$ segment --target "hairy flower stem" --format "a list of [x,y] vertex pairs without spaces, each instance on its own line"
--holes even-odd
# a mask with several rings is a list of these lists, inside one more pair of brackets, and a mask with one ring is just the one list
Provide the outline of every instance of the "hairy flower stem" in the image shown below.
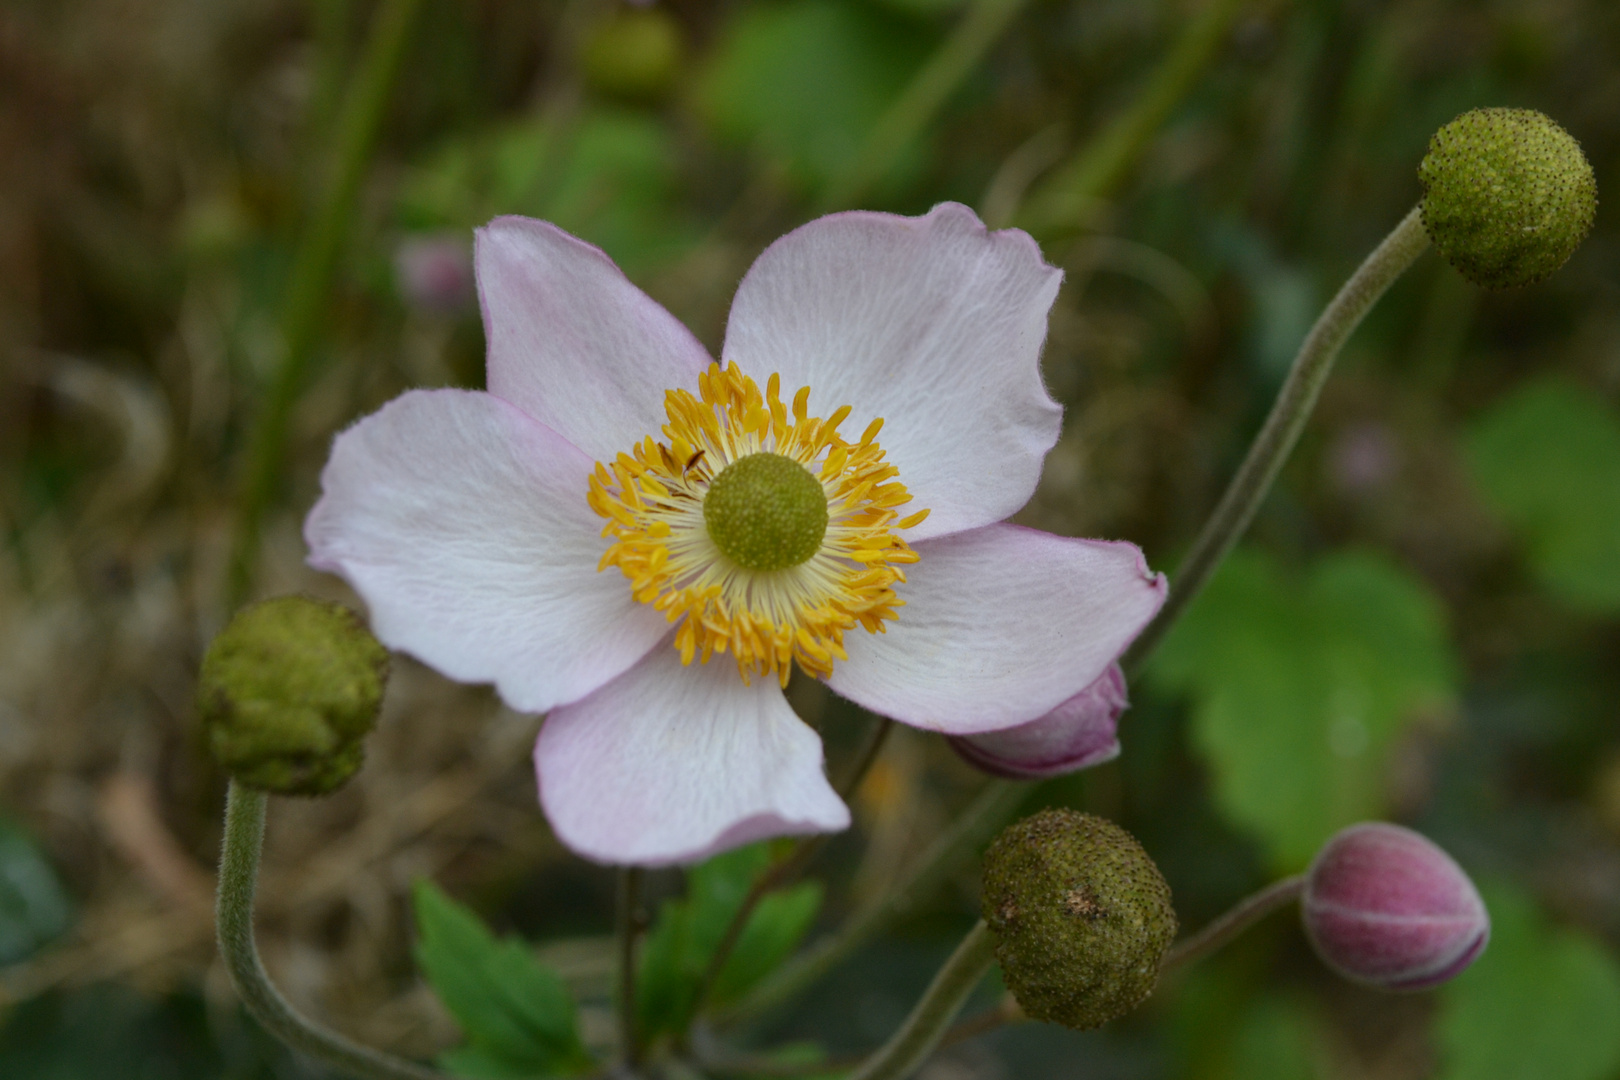
[[248,433],[246,459],[237,499],[235,529],[227,572],[227,608],[233,610],[249,599],[259,553],[263,517],[280,481],[291,413],[313,358],[342,248],[353,222],[359,190],[370,163],[384,115],[422,0],[381,0],[335,131],[335,158],[322,199],[299,242],[290,274],[281,322],[281,355]]
[[974,0],[953,31],[872,128],[854,165],[829,191],[823,203],[828,211],[858,204],[889,174],[898,158],[930,122],[953,93],[1001,37],[1015,15],[1025,6],[1027,0]]
[[940,1042],[966,999],[994,963],[995,937],[981,919],[969,932],[938,972],[908,1017],[887,1043],[864,1061],[846,1080],[902,1080],[911,1075]]
[[[692,1015],[696,1016],[701,1010],[758,904],[771,892],[791,884],[820,852],[831,838],[831,834],[822,833],[799,841],[791,853],[770,867],[753,885],[736,912],[712,955],[693,999]],[[840,798],[848,802],[877,759],[894,725],[890,718],[874,716],[867,739],[837,787]]]
[[267,1031],[295,1050],[335,1070],[369,1080],[448,1080],[445,1073],[360,1045],[298,1013],[271,982],[258,954],[253,927],[254,899],[265,824],[267,795],[232,782],[229,788],[216,906],[216,926],[220,950],[233,985],[247,1010]]
[[619,959],[617,1001],[621,1049],[626,1067],[633,1072],[641,1063],[643,1049],[638,1026],[636,978],[637,966],[637,946],[643,923],[640,910],[643,872],[639,867],[624,867],[619,870],[618,887],[617,935]]
[[1134,675],[1212,575],[1232,546],[1245,532],[1304,429],[1341,348],[1371,308],[1397,278],[1430,246],[1421,218],[1420,207],[1415,207],[1365,260],[1324,310],[1301,346],[1268,417],[1224,495],[1172,579],[1172,587],[1165,605],[1127,652],[1122,663],[1128,676]]
[[1167,973],[1202,959],[1225,945],[1275,910],[1297,900],[1305,887],[1305,875],[1296,875],[1278,881],[1246,898],[1199,931],[1177,942],[1165,955],[1161,963],[1161,973]]
[[998,829],[1011,818],[1032,787],[1026,782],[995,780],[988,783],[971,805],[940,835],[914,865],[901,874],[885,894],[858,910],[836,932],[775,972],[748,997],[715,1015],[716,1024],[733,1024],[761,1014],[786,1003],[834,969],[918,899],[929,894],[965,855],[982,847]]

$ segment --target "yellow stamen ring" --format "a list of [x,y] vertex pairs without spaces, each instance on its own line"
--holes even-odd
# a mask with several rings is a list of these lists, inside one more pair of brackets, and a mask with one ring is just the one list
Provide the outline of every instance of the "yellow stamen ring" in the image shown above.
[[[678,626],[674,640],[685,664],[731,652],[743,679],[773,674],[786,686],[794,661],[816,677],[830,674],[834,661],[847,658],[842,635],[857,626],[879,633],[903,604],[892,587],[906,579],[900,567],[919,558],[896,532],[920,524],[928,510],[900,518],[897,509],[912,500],[875,440],[883,421],[874,419],[857,443],[847,442],[837,431],[852,410],[844,405],[826,419],[807,416],[809,387],[798,389],[790,408],[780,399],[780,376],[770,375],[765,394],[733,365],[713,365],[699,377],[700,398],[683,389],[666,392],[665,443],[650,436],[611,463],[597,463],[589,484],[588,503],[606,522],[602,533],[614,541],[601,558],[599,571],[616,565],[629,581],[635,600],[652,605]],[[797,565],[765,571],[747,569],[728,558],[711,538],[704,519],[704,499],[717,476],[737,460],[758,453],[778,453],[802,465],[818,481],[827,501],[827,525],[818,550]]]

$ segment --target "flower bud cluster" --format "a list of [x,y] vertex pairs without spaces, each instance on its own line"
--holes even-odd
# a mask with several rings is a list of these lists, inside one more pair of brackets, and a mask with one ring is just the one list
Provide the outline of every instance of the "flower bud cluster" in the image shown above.
[[1532,109],[1485,108],[1469,111],[1438,130],[1418,170],[1423,189],[1422,221],[1437,249],[1465,278],[1485,288],[1500,289],[1530,284],[1543,279],[1562,266],[1590,232],[1596,213],[1597,193],[1594,172],[1576,140],[1550,118]]
[[1152,859],[1129,833],[1105,819],[1064,809],[1046,810],[1009,827],[991,844],[984,857],[982,915],[997,939],[996,955],[1006,984],[1027,1016],[1077,1029],[1093,1029],[1135,1008],[1154,990],[1163,957],[1178,929],[1168,886]]
[[375,724],[387,676],[388,654],[353,612],[342,606],[297,595],[257,603],[238,613],[207,649],[198,678],[197,705],[208,744],[217,761],[234,779],[249,787],[284,794],[321,795],[337,789],[359,769],[363,759],[363,740]]

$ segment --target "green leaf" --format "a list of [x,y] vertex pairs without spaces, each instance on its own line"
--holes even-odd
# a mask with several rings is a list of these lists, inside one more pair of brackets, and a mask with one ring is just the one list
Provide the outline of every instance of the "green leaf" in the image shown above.
[[1382,804],[1382,774],[1386,751],[1403,726],[1424,710],[1440,707],[1453,696],[1456,672],[1439,604],[1423,584],[1376,555],[1344,552],[1324,558],[1301,578],[1284,572],[1271,558],[1251,549],[1235,551],[1167,640],[1150,673],[1162,684],[1191,696],[1193,736],[1213,768],[1216,800],[1228,817],[1265,841],[1277,870],[1290,871],[1305,866],[1321,843],[1338,828],[1377,814]]
[[1440,1080],[1610,1080],[1620,1069],[1620,966],[1598,941],[1585,933],[1551,925],[1528,896],[1506,885],[1489,883],[1482,891],[1492,918],[1492,939],[1478,962],[1441,990],[1443,1007],[1436,1030],[1444,1061]]
[[66,930],[72,921],[72,905],[53,868],[31,836],[17,825],[0,817],[0,966],[23,960]]
[[582,1071],[593,1065],[578,1035],[573,1001],[562,978],[539,962],[525,944],[515,939],[497,940],[477,916],[425,880],[417,882],[413,897],[420,938],[415,949],[416,961],[437,994],[467,1035],[468,1046],[445,1054],[444,1066],[476,1079],[495,1080]]
[[[772,845],[763,842],[724,853],[689,870],[686,898],[662,903],[658,917],[643,944],[638,979],[638,1017],[648,1035],[685,1030],[692,1017],[696,993],[722,939],[756,880],[771,866]],[[735,1000],[787,958],[810,927],[821,903],[821,887],[809,883],[767,895],[750,916],[716,981],[712,998],[720,1002]]]
[[1255,1001],[1242,1017],[1233,1035],[1228,1069],[1222,1074],[1234,1080],[1313,1080],[1318,1074],[1313,1062],[1314,1029],[1303,1007],[1294,999],[1267,995]]
[[1547,588],[1573,607],[1601,614],[1620,613],[1620,416],[1597,395],[1554,376],[1526,385],[1478,419],[1468,431],[1466,447],[1474,479],[1490,503],[1523,536],[1532,570]]
[[871,128],[926,58],[932,36],[904,19],[849,0],[791,0],[787,3],[751,5],[742,8],[730,23],[700,83],[698,98],[702,111],[722,138],[751,147],[777,163],[799,182],[814,187],[832,183],[854,164]]

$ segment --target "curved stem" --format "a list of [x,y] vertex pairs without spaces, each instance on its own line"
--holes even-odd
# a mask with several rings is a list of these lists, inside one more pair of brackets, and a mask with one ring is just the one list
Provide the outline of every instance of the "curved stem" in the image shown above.
[[1161,973],[1167,973],[1201,959],[1222,947],[1273,911],[1297,899],[1304,890],[1305,875],[1296,875],[1277,882],[1243,900],[1199,931],[1177,942],[1166,954],[1161,962]]
[[839,930],[775,972],[748,997],[716,1015],[716,1023],[733,1023],[763,1013],[788,1001],[829,973],[914,902],[933,888],[954,868],[958,860],[979,847],[1014,814],[1030,789],[1029,783],[1001,780],[990,781],[975,800],[891,886],[885,894],[853,914]]
[[271,982],[259,957],[253,930],[253,909],[266,812],[267,794],[230,782],[217,895],[216,922],[219,946],[234,988],[250,1013],[267,1031],[297,1051],[331,1068],[369,1080],[448,1080],[445,1073],[360,1045],[304,1016],[290,1005]]
[[1124,656],[1127,675],[1135,674],[1182,612],[1198,594],[1231,547],[1246,530],[1305,427],[1340,349],[1378,299],[1430,244],[1418,206],[1412,210],[1358,268],[1325,309],[1305,339],[1261,431],[1192,548],[1173,577],[1168,601]]
[[[727,927],[706,968],[695,995],[692,1014],[697,1015],[703,1007],[758,904],[771,892],[793,882],[825,846],[832,835],[823,833],[801,840],[789,855],[769,868],[753,885]],[[875,763],[895,723],[887,717],[874,717],[874,722],[866,740],[837,789],[841,799],[847,802]]]
[[852,1073],[847,1080],[902,1080],[913,1072],[938,1045],[966,999],[994,962],[995,939],[984,921],[980,919],[939,971],[906,1020],[885,1045],[875,1052]]
[[355,216],[354,207],[374,149],[383,118],[422,0],[384,0],[376,14],[336,130],[336,155],[327,190],[299,242],[289,279],[281,323],[281,357],[250,428],[228,570],[227,609],[238,608],[249,596],[260,547],[262,518],[279,482],[291,414],[314,352],[341,252]]
[[637,946],[642,921],[640,914],[642,871],[639,867],[624,867],[619,870],[617,930],[619,957],[617,1000],[621,1048],[626,1066],[633,1071],[641,1064],[642,1050],[637,1020],[637,994],[636,990]]

